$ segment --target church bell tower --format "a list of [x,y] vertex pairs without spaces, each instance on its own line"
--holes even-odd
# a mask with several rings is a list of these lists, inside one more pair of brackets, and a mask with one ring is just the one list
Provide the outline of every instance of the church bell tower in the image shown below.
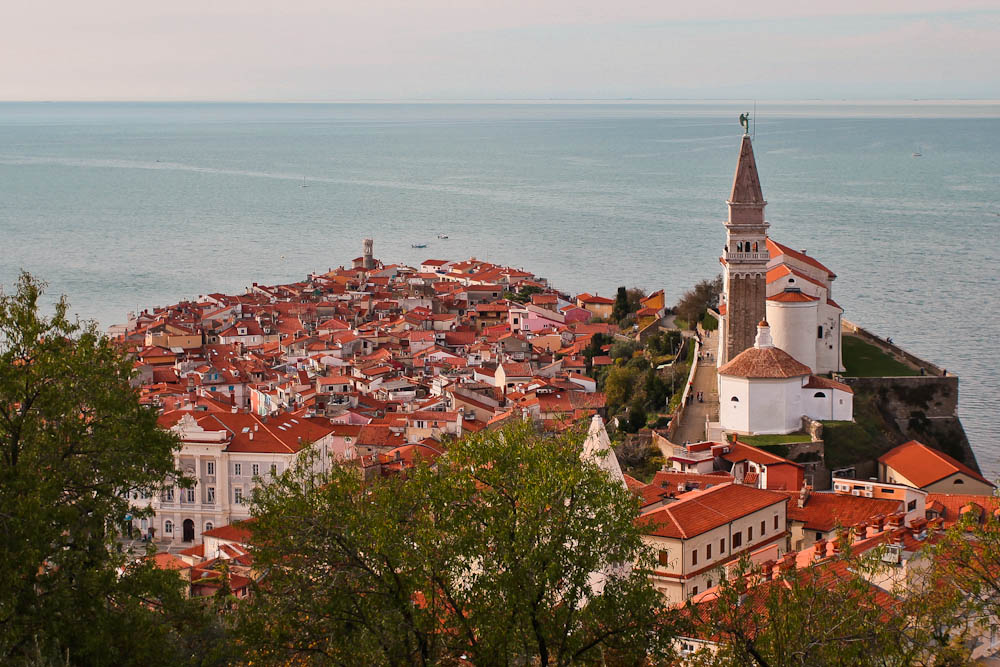
[[721,329],[719,366],[726,363],[744,350],[753,346],[758,323],[765,319],[766,295],[766,276],[769,254],[766,244],[766,235],[769,225],[764,218],[765,201],[763,197],[750,135],[743,134],[731,195],[728,201],[729,216],[725,224],[727,235],[722,261],[724,268],[723,302],[725,309]]

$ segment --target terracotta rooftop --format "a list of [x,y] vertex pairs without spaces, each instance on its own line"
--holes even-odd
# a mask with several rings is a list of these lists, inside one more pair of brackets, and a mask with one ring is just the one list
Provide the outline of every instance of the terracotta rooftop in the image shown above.
[[718,374],[738,377],[755,378],[788,378],[792,377],[810,375],[812,371],[809,367],[799,362],[786,352],[776,347],[757,348],[751,347],[742,352],[725,365],[718,369]]
[[806,303],[818,301],[818,298],[810,296],[800,291],[786,289],[786,290],[777,294],[767,298],[768,301],[771,301],[785,303]]
[[991,486],[995,486],[991,482],[967,466],[944,453],[916,441],[912,440],[891,450],[879,458],[879,462],[891,468],[920,488],[930,485],[958,473],[962,473]]
[[787,514],[789,520],[803,522],[805,528],[812,531],[829,532],[837,526],[851,527],[881,515],[887,516],[902,510],[902,500],[878,499],[835,493],[810,493],[803,508],[798,507],[798,501],[801,491],[789,492],[790,498]]
[[723,484],[703,491],[690,492],[677,501],[643,515],[637,519],[639,527],[645,534],[678,539],[689,539],[769,506],[788,501],[787,495],[734,484]]

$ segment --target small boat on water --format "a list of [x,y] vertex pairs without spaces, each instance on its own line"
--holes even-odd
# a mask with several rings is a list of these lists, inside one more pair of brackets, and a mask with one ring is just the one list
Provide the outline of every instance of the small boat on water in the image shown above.
[[426,248],[427,246],[427,244],[411,244],[411,248]]
[[444,234],[438,234],[437,238],[440,239],[447,239],[449,238],[448,235]]

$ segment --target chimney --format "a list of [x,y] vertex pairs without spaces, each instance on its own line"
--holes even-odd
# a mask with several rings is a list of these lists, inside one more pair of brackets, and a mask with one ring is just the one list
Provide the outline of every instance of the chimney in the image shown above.
[[897,529],[902,527],[904,521],[905,515],[901,513],[897,513],[890,516],[888,520],[889,528],[893,529]]
[[826,556],[826,551],[827,539],[821,538],[815,542],[814,547],[813,560],[816,561],[822,560]]
[[802,488],[798,497],[798,504],[797,502],[799,508],[804,508],[807,502],[811,492],[811,486],[804,483]]
[[876,536],[880,531],[877,523],[873,522],[866,525],[866,532],[865,537],[870,538]]
[[763,581],[770,581],[775,575],[776,565],[776,561],[772,560],[768,560],[760,564],[761,574]]
[[783,555],[778,565],[779,574],[783,575],[795,569],[796,569],[796,559],[794,553],[789,552]]
[[254,431],[250,431],[248,435],[250,440],[252,441],[254,438]]

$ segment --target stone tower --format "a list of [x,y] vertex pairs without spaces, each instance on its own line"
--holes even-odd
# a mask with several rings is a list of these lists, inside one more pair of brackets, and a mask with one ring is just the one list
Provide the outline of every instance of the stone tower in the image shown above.
[[375,265],[373,257],[373,241],[370,237],[363,240],[363,258],[362,269],[369,270],[375,268]]
[[758,324],[765,318],[766,295],[766,274],[769,255],[766,244],[768,224],[764,218],[765,201],[763,197],[750,136],[743,135],[731,194],[728,201],[729,215],[726,224],[727,236],[724,254],[722,260],[725,267],[724,274],[723,301],[726,310],[722,324],[719,364],[724,364],[744,350],[753,346]]

